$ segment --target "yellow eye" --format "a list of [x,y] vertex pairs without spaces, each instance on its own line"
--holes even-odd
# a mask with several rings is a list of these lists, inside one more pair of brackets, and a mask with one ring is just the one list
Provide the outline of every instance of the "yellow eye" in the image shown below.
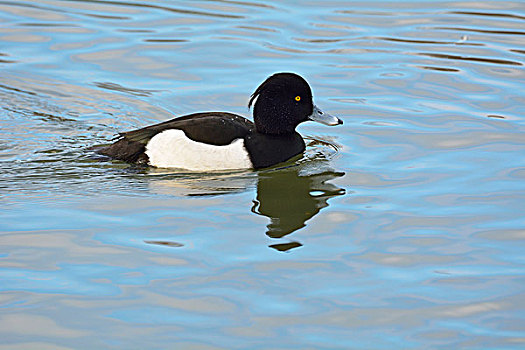
[[300,101],[301,99],[301,98],[299,95],[295,97],[296,102],[297,101]]

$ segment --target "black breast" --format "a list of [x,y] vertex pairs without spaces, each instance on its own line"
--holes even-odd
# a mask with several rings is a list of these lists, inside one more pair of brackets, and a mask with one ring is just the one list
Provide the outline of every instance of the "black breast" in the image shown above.
[[254,131],[249,133],[245,138],[245,146],[249,153],[254,168],[262,168],[271,166],[285,161],[305,151],[305,143],[301,136],[296,132],[284,135],[271,135],[260,133]]

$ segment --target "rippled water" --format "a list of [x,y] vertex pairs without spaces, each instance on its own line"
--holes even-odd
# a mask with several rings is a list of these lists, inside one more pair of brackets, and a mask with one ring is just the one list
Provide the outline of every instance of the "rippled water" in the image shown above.
[[[525,234],[525,99],[524,95],[525,5],[517,1],[350,2],[324,1],[116,1],[0,0],[0,265],[0,349],[323,349],[480,349],[515,349],[525,347],[525,281],[523,253]],[[195,111],[222,110],[250,116],[246,105],[250,94],[270,74],[281,71],[299,72],[311,83],[317,105],[345,120],[342,128],[305,124],[298,129],[309,142],[306,155],[279,167],[257,171],[200,174],[141,168],[97,158],[88,147],[109,142],[117,133]]]

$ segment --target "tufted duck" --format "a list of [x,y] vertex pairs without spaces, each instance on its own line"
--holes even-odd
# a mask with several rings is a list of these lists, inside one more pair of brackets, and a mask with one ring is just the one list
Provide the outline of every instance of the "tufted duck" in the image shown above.
[[312,120],[328,125],[338,125],[343,123],[339,118],[324,113],[313,103],[311,90],[307,82],[295,73],[277,73],[266,79],[251,96],[248,106],[254,106],[253,113],[254,123],[238,115],[225,112],[208,112],[191,114],[129,132],[120,133],[120,139],[113,144],[99,149],[99,153],[116,159],[158,167],[177,168],[199,171],[268,167],[287,160],[305,151],[304,139],[294,130],[298,124],[308,120]]

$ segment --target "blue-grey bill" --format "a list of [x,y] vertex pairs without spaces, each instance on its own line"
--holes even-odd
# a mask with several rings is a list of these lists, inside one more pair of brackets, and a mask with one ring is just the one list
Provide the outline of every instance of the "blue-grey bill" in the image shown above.
[[333,126],[341,124],[343,124],[342,120],[332,115],[322,112],[318,107],[314,105],[312,114],[308,117],[310,120],[318,122],[327,125]]

